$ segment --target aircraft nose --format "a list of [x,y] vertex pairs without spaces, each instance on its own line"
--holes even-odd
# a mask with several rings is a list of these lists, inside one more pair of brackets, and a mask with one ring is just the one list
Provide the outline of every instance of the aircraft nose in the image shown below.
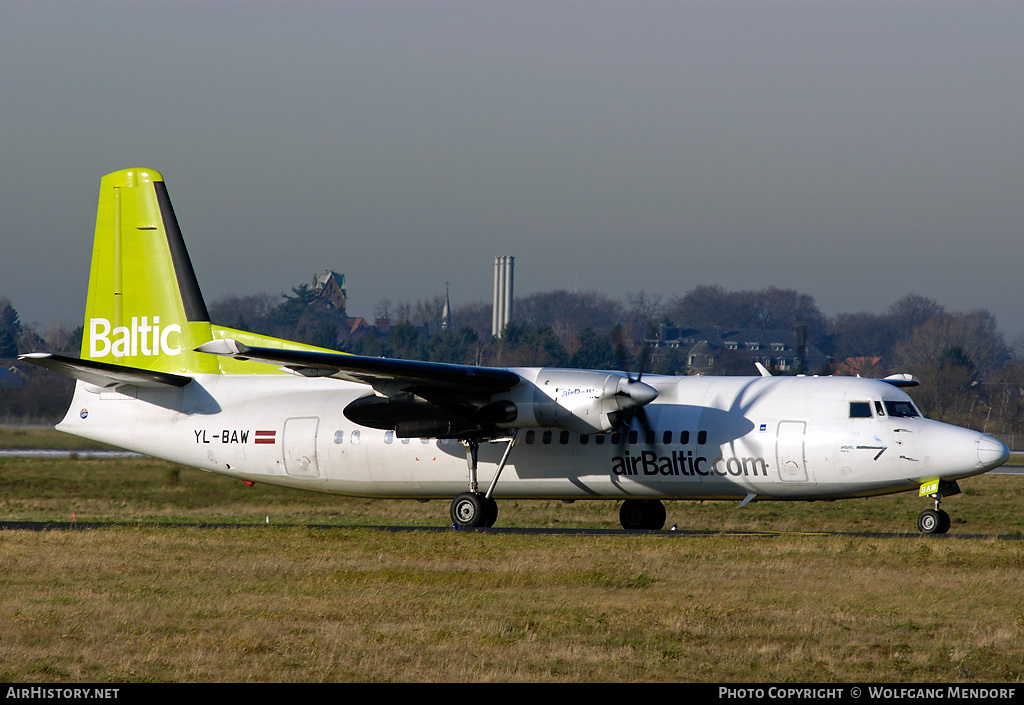
[[981,466],[988,470],[995,468],[1005,463],[1009,458],[1010,452],[1008,447],[1003,443],[994,438],[986,435],[981,438],[978,443],[978,456]]

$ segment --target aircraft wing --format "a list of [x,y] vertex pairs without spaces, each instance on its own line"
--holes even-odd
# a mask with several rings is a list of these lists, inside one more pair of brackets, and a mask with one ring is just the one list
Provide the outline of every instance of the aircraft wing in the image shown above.
[[174,387],[183,387],[191,381],[190,377],[164,372],[145,370],[49,353],[30,353],[19,356],[19,359],[97,386],[107,388],[129,385],[149,388]]
[[443,363],[414,361],[291,349],[282,349],[246,346],[234,340],[222,339],[203,344],[195,349],[200,352],[256,360],[279,365],[297,374],[310,377],[327,376],[370,385],[381,394],[390,395],[398,391],[470,392],[491,394],[509,390],[521,381],[520,376],[510,370]]

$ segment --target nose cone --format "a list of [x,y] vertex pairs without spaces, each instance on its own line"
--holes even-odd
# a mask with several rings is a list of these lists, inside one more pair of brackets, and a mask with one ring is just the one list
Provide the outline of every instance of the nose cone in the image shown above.
[[624,410],[645,405],[656,399],[658,395],[658,391],[649,385],[640,381],[629,378],[623,378],[618,384],[616,390],[616,395],[619,408]]
[[1009,450],[1004,444],[992,437],[974,430],[949,425],[939,422],[924,420],[913,435],[916,440],[904,439],[901,444],[901,456],[917,465],[922,476],[929,475],[951,480],[980,474],[999,466],[1009,459]]
[[987,470],[993,469],[1005,463],[1009,458],[1010,452],[1007,446],[998,440],[986,435],[981,437],[978,443],[978,456],[981,466]]

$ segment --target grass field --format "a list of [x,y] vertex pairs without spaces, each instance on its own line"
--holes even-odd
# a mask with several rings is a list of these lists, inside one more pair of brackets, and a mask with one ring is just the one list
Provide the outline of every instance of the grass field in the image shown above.
[[[733,503],[668,502],[669,524],[709,534],[524,535],[459,531],[398,533],[367,527],[394,525],[447,526],[447,504],[341,498],[244,484],[153,460],[49,460],[0,458],[0,521],[106,522],[111,525],[91,530],[0,531],[0,681],[126,681],[882,681],[887,682],[1020,681],[1024,675],[1024,541],[993,537],[1024,534],[1024,477],[984,476],[961,482],[964,493],[943,503],[954,523],[947,537],[921,537],[912,524],[925,502],[911,495],[827,503],[754,503],[739,511]],[[617,528],[615,502],[500,502],[499,526]],[[236,524],[236,528],[196,528],[203,523]],[[833,536],[798,532],[818,531],[852,532]],[[177,521],[194,527],[159,526]]]

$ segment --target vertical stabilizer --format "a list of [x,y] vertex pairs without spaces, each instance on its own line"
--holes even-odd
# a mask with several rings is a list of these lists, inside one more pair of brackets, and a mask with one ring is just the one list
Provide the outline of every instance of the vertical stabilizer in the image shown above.
[[212,340],[209,318],[161,173],[150,169],[127,169],[104,176],[101,183],[82,346],[82,358],[162,372],[219,372],[218,364],[211,356],[194,353],[194,347]]

